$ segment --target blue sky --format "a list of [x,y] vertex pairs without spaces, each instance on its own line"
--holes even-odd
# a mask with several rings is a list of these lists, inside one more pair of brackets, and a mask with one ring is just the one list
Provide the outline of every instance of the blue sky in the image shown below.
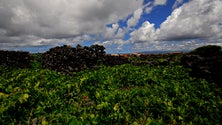
[[136,0],[83,0],[85,1],[75,0],[70,1],[66,0],[12,0],[8,1],[4,0],[0,0],[0,17],[5,17],[0,19],[0,49],[9,50],[20,50],[32,52],[44,52],[51,48],[56,46],[67,45],[75,46],[78,44],[85,46],[89,46],[93,44],[99,44],[105,46],[107,53],[129,53],[145,51],[187,51],[205,45],[217,45],[222,46],[222,1],[220,0]]

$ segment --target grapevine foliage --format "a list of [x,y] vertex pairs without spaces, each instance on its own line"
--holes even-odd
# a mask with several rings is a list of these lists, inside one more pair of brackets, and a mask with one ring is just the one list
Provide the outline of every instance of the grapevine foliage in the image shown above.
[[[34,54],[31,56],[27,53],[18,53],[24,56],[30,57],[27,61],[27,66],[31,65],[31,68],[23,68],[24,66],[19,67],[22,63],[19,61],[14,64],[20,68],[9,68],[7,60],[0,60],[4,63],[0,67],[0,124],[4,125],[11,124],[77,124],[81,125],[90,124],[134,124],[132,125],[145,124],[151,125],[160,124],[180,125],[195,124],[221,124],[222,114],[222,92],[215,83],[208,80],[191,77],[193,71],[203,71],[199,66],[206,66],[210,72],[215,71],[221,72],[221,69],[215,68],[222,65],[215,63],[214,57],[220,63],[219,55],[208,57],[190,54],[182,56],[182,66],[180,62],[181,54],[177,55],[144,55],[141,57],[133,56],[126,59],[120,56],[114,57],[105,54],[104,47],[96,45],[89,47],[83,47],[79,45],[75,48],[65,46],[53,48],[42,54]],[[35,60],[29,62],[32,56]],[[96,67],[101,63],[106,65]],[[1,55],[2,59],[10,56],[5,57]],[[23,59],[25,67],[26,63]],[[210,70],[214,67],[215,70]]]
[[91,71],[82,71],[75,74],[75,76],[66,75],[45,69],[32,69],[14,70],[11,72],[4,72],[0,78],[0,124],[61,124],[148,124],[220,124],[222,115],[221,92],[217,90],[215,84],[210,84],[204,80],[200,80],[189,77],[188,71],[181,66],[158,66],[152,67],[148,66],[135,66],[127,64],[125,65],[110,67],[102,67],[99,69]]

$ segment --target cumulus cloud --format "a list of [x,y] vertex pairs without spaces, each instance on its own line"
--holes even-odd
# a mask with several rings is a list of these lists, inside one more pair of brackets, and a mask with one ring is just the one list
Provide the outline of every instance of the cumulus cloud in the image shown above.
[[110,26],[112,27],[106,27],[106,29],[103,34],[103,36],[102,36],[105,41],[107,40],[114,39],[122,39],[125,34],[127,31],[127,29],[125,28],[121,28],[118,23],[115,23]]
[[154,5],[165,5],[167,2],[167,0],[155,0],[154,3]]
[[144,9],[140,8],[136,10],[133,15],[127,22],[127,26],[130,27],[135,26],[138,22],[143,12],[143,10]]
[[104,33],[104,38],[107,39],[115,39],[119,38],[119,39],[123,38],[123,37],[125,34],[130,32],[135,29],[135,27],[139,22],[143,13],[149,14],[153,9],[154,7],[162,5],[166,5],[167,0],[154,0],[156,1],[148,2],[146,4],[135,10],[130,18],[126,20],[126,23],[127,27],[122,27],[117,24],[117,23],[112,24],[112,26],[111,27],[107,27],[105,32]]
[[[115,40],[115,44],[117,38],[122,39],[125,34],[130,32],[134,30],[136,25],[138,24],[140,20],[143,13],[149,14],[153,9],[154,7],[162,5],[166,5],[167,0],[154,0],[156,1],[148,2],[144,5],[133,12],[132,16],[126,21],[127,27],[123,28],[118,25],[116,27],[116,24],[111,26],[112,27],[107,27],[107,29],[104,36],[106,36],[103,38],[113,38]],[[145,30],[151,26],[149,26],[147,25],[151,25],[152,28],[155,25],[153,24],[148,24],[150,23],[146,21],[143,25],[145,27],[138,31],[131,33],[131,35],[138,33],[145,32]],[[141,42],[143,40],[144,38],[141,38]],[[122,40],[119,41],[121,41],[120,44],[122,44]],[[154,32],[154,27],[153,30],[151,32]],[[149,32],[149,31],[149,28],[148,30],[147,32]]]
[[[29,44],[35,44],[36,39],[60,39],[73,37],[78,36],[85,34],[94,34],[104,32],[106,29],[106,25],[111,23],[116,22],[120,19],[125,18],[143,5],[143,0],[86,0],[23,0],[0,0],[0,41],[1,47],[4,43],[8,44],[12,42],[14,46],[15,45],[27,44],[23,41],[29,41]],[[32,37],[34,38],[32,42]]]
[[124,47],[130,44],[129,41],[125,41],[121,39],[112,39],[112,40],[100,41],[95,42],[95,44],[101,45],[105,47],[106,48],[106,52],[109,53],[126,53],[126,51],[130,51],[128,52],[132,51],[131,48],[127,48],[127,50],[124,50]]
[[109,39],[115,36],[117,29],[118,31],[119,25],[116,23],[114,23],[114,25],[113,23],[111,27],[106,27],[106,32],[105,30],[104,37],[105,39]]
[[152,7],[148,7],[146,8],[145,9],[145,13],[149,14],[151,12],[153,8]]
[[149,41],[150,42],[154,40],[155,38],[155,31],[154,24],[149,23],[151,22],[145,21],[147,22],[144,22],[142,26],[137,30],[133,31],[130,35],[131,35],[131,41],[136,42],[145,42]]
[[126,30],[122,28],[119,28],[116,34],[115,38],[117,38],[122,39],[124,36],[126,32]]
[[[149,14],[157,6],[161,6],[168,5],[166,0],[155,0],[147,2],[146,5],[143,4],[144,0],[0,0],[0,49],[9,47],[32,46],[42,46],[46,45],[53,46],[63,44],[78,44],[84,41],[95,41],[106,46],[111,46],[111,49],[116,48],[118,51],[126,45],[129,46],[133,43],[136,47],[131,49],[155,49],[159,50],[168,49],[185,49],[195,47],[202,45],[211,44],[222,45],[222,0],[190,0],[186,3],[185,0],[175,0],[174,4],[172,7],[172,14],[156,29],[154,23],[150,23],[149,20],[144,22],[140,22],[143,13]],[[129,40],[123,40],[125,35],[126,37],[130,32]],[[117,23],[120,19],[125,23],[124,25]],[[137,26],[138,22],[142,23],[142,25],[139,29]]]
[[176,8],[184,2],[184,0],[176,0],[172,8],[173,9],[175,9]]
[[[165,48],[165,49],[170,48],[175,48],[176,45],[181,46],[186,44],[187,40],[193,40],[197,42],[192,42],[194,46],[219,43],[217,44],[221,46],[222,32],[222,28],[221,24],[222,20],[222,0],[193,0],[184,4],[180,7],[174,10],[170,16],[160,25],[160,28],[156,29],[154,28],[154,24],[150,24],[149,22],[145,22],[139,29],[131,33],[131,41],[136,43],[138,42],[142,42],[150,45],[156,42],[155,46],[161,46]],[[178,45],[174,43],[176,41],[180,41]],[[168,45],[164,44],[165,41],[167,41]],[[169,41],[175,44],[171,45]],[[180,0],[176,1],[180,3]],[[172,45],[174,47],[168,47]],[[186,47],[182,46],[185,48],[188,48]]]
[[193,39],[191,40],[184,40],[179,42],[177,41],[161,41],[151,42],[135,43],[134,46],[133,51],[137,51],[141,52],[142,51],[190,51],[195,49],[201,46],[210,45],[215,45],[222,46],[222,40],[218,41],[200,40]]
[[157,34],[160,40],[171,40],[188,39],[203,38],[222,37],[220,33],[222,32],[222,27],[218,25],[222,20],[222,1],[220,0],[213,0],[215,1],[209,0],[194,0],[187,3],[185,4],[179,8],[174,10],[172,14],[166,20],[166,21],[161,24],[160,29],[157,30]]
[[[144,51],[151,50],[149,51],[160,50],[165,50],[169,51],[176,50],[182,51],[191,50],[201,46],[208,45],[217,45],[222,46],[222,0],[191,0],[188,2],[181,5],[184,1],[178,0],[173,4],[174,9],[172,13],[160,26],[157,30],[154,25],[148,21],[144,22],[140,28],[136,30],[131,33],[131,37],[129,41],[134,44],[133,51]],[[148,6],[148,14],[151,10],[154,5],[153,3]]]

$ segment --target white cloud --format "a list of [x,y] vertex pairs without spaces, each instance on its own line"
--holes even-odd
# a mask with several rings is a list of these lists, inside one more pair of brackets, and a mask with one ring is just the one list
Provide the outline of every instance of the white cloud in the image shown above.
[[134,42],[152,42],[155,38],[155,31],[154,24],[150,24],[147,20],[146,22],[144,22],[140,29],[134,31],[130,34],[131,36],[131,41]]
[[219,35],[222,31],[222,27],[218,25],[222,20],[222,1],[220,0],[213,0],[215,1],[207,0],[195,0],[185,4],[179,8],[174,10],[172,14],[168,17],[166,21],[161,24],[160,29],[157,30],[157,34],[160,40],[174,40],[183,39],[202,38],[209,38],[217,36],[218,37],[222,37],[221,35]]
[[[135,30],[135,27],[140,19],[143,11],[148,14],[152,11],[155,6],[166,5],[168,0],[155,0],[144,5],[143,4],[143,0],[0,0],[0,48],[27,46],[41,46],[48,45],[53,46],[61,44],[73,44],[80,43],[86,40],[98,41],[103,44],[118,49],[124,48],[124,45],[135,44],[135,49],[155,49],[159,50],[168,49],[186,49],[203,45],[211,44],[222,45],[222,0],[190,0],[184,4],[184,0],[176,0],[172,8],[174,9],[171,15],[162,23],[158,29],[155,29],[154,25],[148,21],[144,22],[140,28]],[[121,19],[125,20],[131,14],[133,16],[126,21],[127,27],[120,26],[117,22]],[[131,38],[127,41],[122,40],[125,34],[132,31]],[[112,27],[106,27],[107,24],[112,24]],[[93,38],[88,35],[88,34],[97,36]],[[98,40],[105,39],[105,42],[101,41]]]
[[176,0],[172,8],[174,9],[178,7],[178,6],[184,2],[184,0]]
[[[73,37],[67,38],[62,38],[58,39],[54,38],[48,39],[50,38],[43,38],[35,36],[27,35],[22,35],[24,36],[14,37],[10,37],[4,38],[6,37],[1,37],[1,39],[2,41],[7,40],[7,42],[1,42],[0,45],[1,45],[0,47],[1,49],[8,48],[8,49],[12,48],[17,47],[17,48],[30,46],[35,47],[40,46],[53,46],[51,47],[62,45],[64,44],[71,45],[81,44],[84,40],[89,40],[90,38],[90,36],[88,35],[84,35],[78,36],[71,38]],[[23,41],[22,42],[19,40],[23,39]]]
[[131,37],[131,42],[134,42],[135,46],[135,50],[190,50],[199,47],[199,46],[211,44],[216,45],[222,45],[222,26],[218,24],[220,24],[222,20],[222,1],[218,0],[213,1],[207,0],[198,0],[200,1],[194,0],[196,1],[190,1],[189,3],[185,4],[177,9],[175,9],[171,15],[162,23],[159,29],[155,29],[153,24],[146,22],[137,30],[131,33],[132,39]]
[[134,46],[133,51],[139,51],[137,52],[146,51],[190,51],[196,48],[207,45],[215,45],[222,46],[222,40],[218,41],[213,41],[205,40],[203,41],[199,40],[184,40],[179,42],[177,41],[164,41],[148,42],[138,43],[134,43]]
[[[129,41],[125,41],[121,39],[111,39],[113,40],[102,41],[104,42],[98,41],[93,44],[96,44],[104,46],[106,48],[106,52],[109,53],[120,53],[125,52],[127,51],[123,49],[125,45],[129,44]],[[128,48],[128,51],[132,51],[130,49],[132,48]]]
[[119,26],[116,22],[114,25],[113,23],[111,27],[106,27],[106,32],[105,30],[104,37],[105,39],[109,39],[115,36],[117,29],[118,31]]
[[[189,40],[194,40],[192,46],[198,47],[199,45],[216,44],[221,45],[222,41],[222,28],[221,24],[222,20],[222,0],[193,0],[184,4],[180,7],[174,10],[170,16],[162,23],[158,29],[155,29],[153,24],[146,22],[137,30],[131,33],[131,41],[138,45],[140,41],[142,46],[145,44],[151,46],[157,46],[152,48],[161,49],[172,49],[193,48],[185,43]],[[174,42],[177,41],[177,43]]]
[[[13,45],[26,44],[26,40],[25,37],[31,36],[35,36],[35,38],[44,39],[60,39],[73,37],[78,36],[85,34],[95,34],[100,33],[105,31],[106,25],[112,23],[116,22],[120,19],[126,18],[129,14],[133,13],[136,9],[141,8],[143,3],[143,0],[85,0],[0,0],[0,43],[2,47],[3,42],[8,42],[9,45],[12,40]],[[33,45],[36,40],[29,39],[30,41],[28,45]]]
[[134,26],[138,23],[141,16],[143,12],[143,10],[144,9],[140,8],[136,10],[133,15],[127,22],[127,26],[130,27]]
[[124,36],[126,32],[125,29],[121,28],[119,28],[117,33],[115,37],[116,38],[122,39]]
[[145,9],[145,13],[149,14],[152,10],[154,8],[150,7],[146,7]]
[[117,23],[115,23],[110,26],[112,27],[106,27],[106,29],[104,33],[103,34],[103,39],[107,40],[112,39],[122,39],[126,32],[126,29],[125,28],[121,28]]
[[167,2],[167,0],[155,0],[154,3],[154,5],[165,5]]

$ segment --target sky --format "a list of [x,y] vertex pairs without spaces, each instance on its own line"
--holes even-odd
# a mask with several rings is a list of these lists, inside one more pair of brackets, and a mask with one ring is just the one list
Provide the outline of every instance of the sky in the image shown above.
[[70,45],[74,47],[78,44],[85,46],[89,46],[95,44],[103,45],[106,49],[106,53],[128,53],[148,51],[188,51],[204,45],[215,45],[222,46],[222,0],[0,0],[0,49],[5,50],[28,51],[33,53],[38,52],[44,52],[55,46]]

